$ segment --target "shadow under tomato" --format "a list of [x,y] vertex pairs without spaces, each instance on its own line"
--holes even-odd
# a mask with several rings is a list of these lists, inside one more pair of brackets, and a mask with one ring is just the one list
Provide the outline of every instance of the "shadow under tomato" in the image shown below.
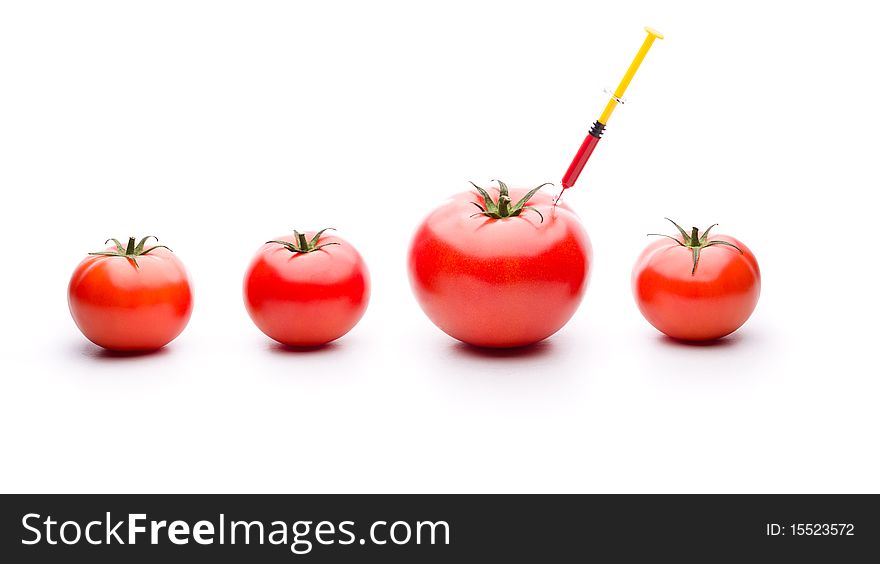
[[738,345],[745,340],[742,333],[735,332],[731,334],[717,339],[706,341],[691,341],[673,338],[663,334],[658,335],[656,338],[658,342],[665,346],[680,348],[690,348],[694,349],[703,348],[727,348]]
[[89,342],[83,344],[80,350],[81,355],[92,360],[107,362],[119,362],[142,358],[157,358],[169,354],[169,350],[168,346],[163,347],[155,350],[135,351],[118,351],[106,349]]
[[339,349],[340,345],[334,341],[314,346],[293,346],[275,342],[270,342],[267,347],[270,353],[281,355],[286,355],[309,354],[313,355],[332,352]]
[[511,348],[496,348],[480,347],[461,342],[455,342],[451,347],[456,354],[475,359],[532,359],[542,357],[552,353],[554,346],[551,341],[545,340],[534,344]]

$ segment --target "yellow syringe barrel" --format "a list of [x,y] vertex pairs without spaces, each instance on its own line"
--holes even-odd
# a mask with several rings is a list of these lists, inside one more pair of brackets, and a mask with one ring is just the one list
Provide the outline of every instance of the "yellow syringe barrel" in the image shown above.
[[649,27],[645,27],[645,30],[648,34],[639,50],[616,89],[613,96],[609,101],[601,115],[598,121],[603,125],[607,125],[608,120],[621,99],[635,74],[653,43],[655,39],[663,39],[664,37],[661,33]]

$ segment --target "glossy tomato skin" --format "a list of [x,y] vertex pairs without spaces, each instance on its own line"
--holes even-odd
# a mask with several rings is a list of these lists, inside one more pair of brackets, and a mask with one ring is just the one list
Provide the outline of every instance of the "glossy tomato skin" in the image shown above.
[[[416,299],[427,316],[442,330],[458,340],[480,347],[505,348],[524,346],[541,341],[559,330],[572,316],[581,302],[589,280],[592,252],[590,241],[578,217],[565,205],[553,206],[552,197],[540,191],[529,201],[544,217],[543,223],[537,212],[525,211],[519,216],[496,219],[473,214],[479,211],[472,203],[482,201],[476,192],[464,192],[454,196],[431,213],[419,226],[412,240],[408,257],[409,278]],[[515,202],[527,191],[511,189],[511,200]],[[496,199],[500,191],[491,188],[488,192]]]
[[147,351],[156,350],[168,344],[184,330],[191,316],[193,305],[193,293],[190,278],[182,262],[170,250],[159,248],[137,258],[137,267],[131,259],[119,256],[88,256],[75,269],[68,286],[68,304],[75,323],[84,335],[95,344],[112,351]]
[[651,243],[642,253],[635,264],[632,275],[632,289],[637,304],[644,317],[656,328],[672,338],[689,341],[707,341],[721,338],[733,332],[743,325],[755,309],[760,293],[761,278],[758,263],[752,252],[741,242],[731,236],[717,235],[711,239],[726,241],[739,247],[744,253],[728,246],[720,245],[703,248],[693,275],[693,252],[666,238]]
[[[340,237],[325,235],[318,240],[320,244],[339,243],[306,253],[293,253],[277,243],[265,243],[255,254],[245,274],[243,292],[246,309],[257,327],[268,336],[282,344],[295,347],[309,347],[322,345],[345,335],[356,325],[366,311],[370,295],[370,278],[365,262],[354,247]],[[276,238],[293,243],[295,239],[289,235]],[[311,232],[305,234],[310,240],[315,234]]]

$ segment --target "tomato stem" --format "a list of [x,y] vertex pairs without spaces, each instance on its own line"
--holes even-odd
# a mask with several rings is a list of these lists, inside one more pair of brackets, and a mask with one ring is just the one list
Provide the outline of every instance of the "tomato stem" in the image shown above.
[[319,241],[324,232],[328,230],[333,230],[333,228],[324,228],[319,231],[313,236],[311,240],[307,240],[306,234],[293,230],[295,242],[279,240],[272,240],[267,242],[281,245],[292,253],[307,253],[315,251],[329,245],[338,245],[341,243],[335,242],[330,242],[318,244]]
[[308,248],[308,242],[304,234],[294,231],[296,232],[294,232],[301,248]]
[[496,219],[501,219],[509,217],[515,217],[521,215],[523,211],[533,211],[539,215],[541,222],[543,222],[544,218],[543,214],[533,206],[527,205],[531,198],[543,187],[553,183],[545,183],[529,191],[518,201],[514,205],[510,199],[508,186],[500,180],[495,180],[499,185],[499,196],[497,201],[484,189],[478,186],[473,182],[469,182],[477,191],[483,202],[482,204],[476,202],[472,202],[480,211],[470,217],[481,215]]
[[708,237],[710,230],[718,224],[713,224],[706,229],[701,236],[697,227],[693,227],[689,235],[679,224],[669,218],[665,218],[675,226],[681,236],[681,240],[675,237],[663,234],[652,233],[648,236],[659,236],[666,237],[673,240],[680,246],[691,249],[693,257],[693,263],[691,275],[694,276],[698,264],[701,250],[707,247],[712,246],[719,245],[731,247],[744,254],[742,250],[736,245],[727,241],[721,240],[710,240]]
[[509,217],[510,213],[510,209],[509,208],[511,201],[509,197],[505,195],[499,197],[498,204],[499,215],[503,217]]
[[164,248],[170,251],[172,250],[164,245],[155,245],[145,249],[146,242],[150,239],[155,239],[158,243],[158,238],[154,236],[145,236],[135,245],[136,237],[129,237],[127,244],[124,248],[118,239],[112,238],[106,240],[105,244],[113,242],[115,246],[115,250],[92,252],[88,255],[101,256],[114,256],[123,257],[131,261],[135,267],[138,267],[137,257],[145,255],[158,248]]

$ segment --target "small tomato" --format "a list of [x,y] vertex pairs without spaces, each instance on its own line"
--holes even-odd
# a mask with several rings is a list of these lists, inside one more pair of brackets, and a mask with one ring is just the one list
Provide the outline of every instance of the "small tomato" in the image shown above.
[[325,234],[325,229],[317,232],[301,233],[294,231],[293,236],[284,236],[264,244],[256,253],[246,271],[243,290],[245,306],[251,318],[260,330],[273,339],[285,345],[300,347],[318,346],[334,340],[349,332],[359,321],[367,308],[370,292],[370,281],[367,268],[361,256],[353,246],[339,237]]
[[760,292],[760,272],[755,256],[741,241],[726,235],[709,236],[712,225],[702,233],[695,227],[688,233],[673,221],[679,233],[678,237],[660,235],[665,238],[653,242],[640,254],[632,273],[632,289],[635,300],[642,314],[656,328],[670,337],[691,341],[704,341],[718,339],[735,331],[749,318],[756,306]]
[[79,264],[72,275],[68,289],[69,309],[77,326],[88,339],[106,349],[118,351],[147,351],[159,349],[177,337],[186,326],[191,316],[193,293],[189,277],[183,265],[165,245],[144,246],[151,237],[145,237],[135,244],[135,238],[130,238],[125,248],[117,239],[110,239],[115,245],[102,251],[92,253]]

